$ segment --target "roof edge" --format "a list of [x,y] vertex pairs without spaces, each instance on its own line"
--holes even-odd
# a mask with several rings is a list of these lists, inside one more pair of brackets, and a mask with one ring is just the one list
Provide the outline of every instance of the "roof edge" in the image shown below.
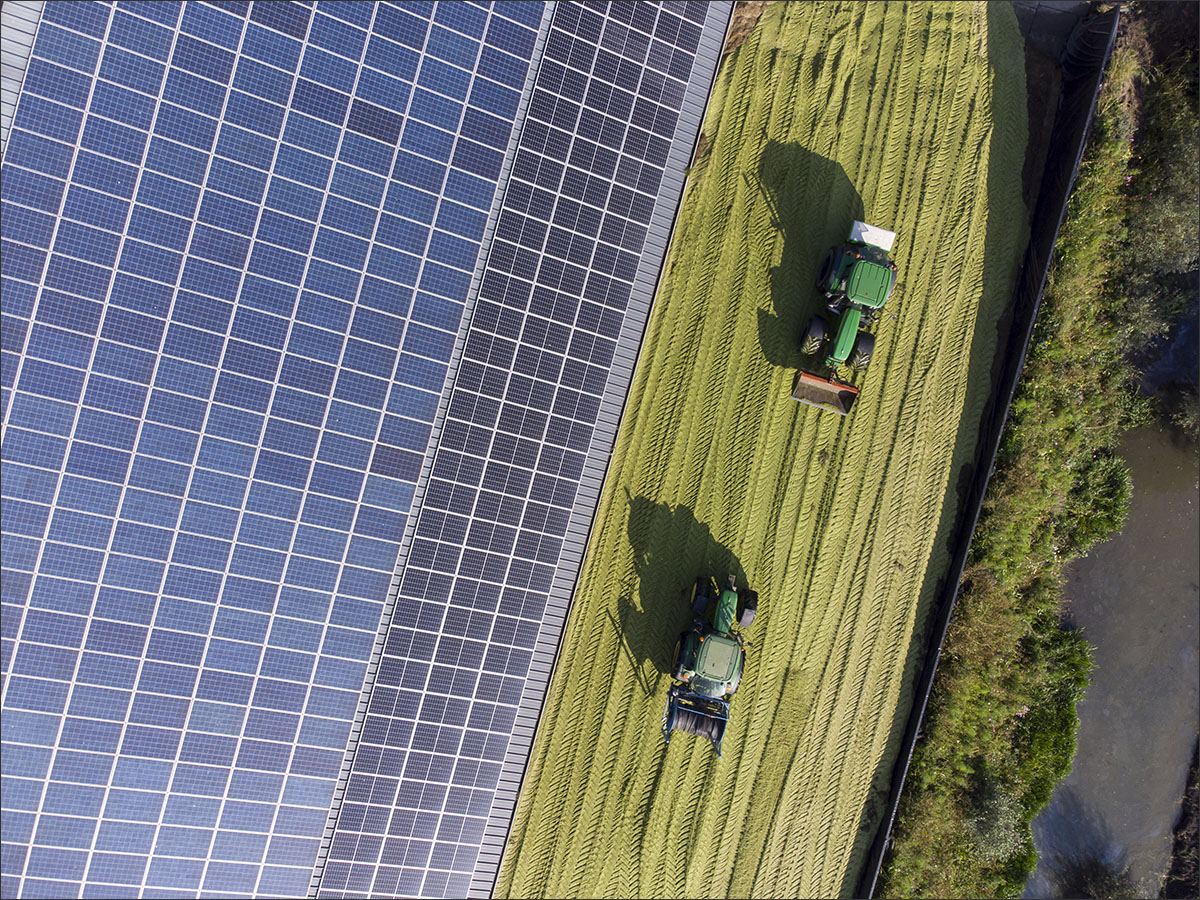
[[44,0],[6,0],[0,8],[0,157],[4,153],[35,37],[45,4]]

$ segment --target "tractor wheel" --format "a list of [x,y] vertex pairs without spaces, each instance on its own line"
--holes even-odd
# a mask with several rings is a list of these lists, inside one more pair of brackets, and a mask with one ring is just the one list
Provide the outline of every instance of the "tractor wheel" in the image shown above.
[[833,272],[836,264],[837,254],[837,250],[830,250],[821,265],[816,282],[816,286],[818,290],[829,291],[829,279]]
[[828,336],[828,325],[823,316],[812,316],[800,345],[800,351],[807,355],[813,355],[818,352]]
[[739,627],[744,629],[749,627],[755,618],[756,613],[758,596],[756,592],[748,590],[743,596],[742,608],[738,623]]
[[672,678],[677,681],[681,680],[681,662],[682,644],[686,637],[686,634],[681,634],[674,652],[672,668]]
[[860,370],[865,370],[873,353],[875,339],[873,335],[867,334],[861,334],[857,341],[851,363],[852,368]]
[[709,578],[705,577],[698,577],[693,591],[691,607],[693,616],[697,618],[703,618],[707,610],[711,596],[711,582]]

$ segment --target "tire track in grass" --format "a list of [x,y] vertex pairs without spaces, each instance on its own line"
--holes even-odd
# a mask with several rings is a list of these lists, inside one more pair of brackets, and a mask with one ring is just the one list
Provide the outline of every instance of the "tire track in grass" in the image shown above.
[[[625,722],[631,698],[632,680],[621,682],[617,680],[617,665],[620,661],[620,655],[614,655],[612,669],[600,677],[610,685],[604,706],[603,727],[597,731],[589,777],[609,787],[607,794],[598,793],[587,795],[580,820],[584,825],[582,842],[586,846],[594,843],[602,830],[609,828],[612,820],[612,807],[619,798],[623,783],[618,770],[623,741],[619,739],[626,736]],[[578,896],[588,882],[584,877],[592,875],[585,864],[578,864],[574,868],[570,894]]]
[[[760,767],[774,769],[786,765],[793,753],[799,734],[791,742],[779,741],[769,745],[765,739],[778,716],[793,717],[803,714],[804,707],[812,701],[807,697],[809,691],[801,671],[790,666],[775,670],[783,673],[755,692],[752,675],[747,680],[748,703],[747,732],[743,744],[746,749],[737,773],[738,781],[746,780],[750,787],[740,795],[743,799],[730,812],[722,834],[721,852],[714,862],[717,883],[728,882],[736,868],[732,856],[737,843],[735,839],[745,828],[756,828],[765,841],[765,820],[761,812],[773,807],[774,798],[770,791],[765,794],[756,784],[755,775]],[[784,620],[789,610],[786,599],[790,594],[772,585],[760,585],[763,596],[782,598],[785,602],[768,604],[760,615],[759,621]],[[767,498],[764,484],[772,483],[765,478],[755,481],[756,502],[763,503],[773,500],[769,514],[769,533],[777,530],[784,504],[784,495]],[[787,663],[791,663],[793,654],[781,652],[779,656]],[[781,473],[786,472],[790,460],[785,458],[779,465]],[[737,793],[730,800],[739,800]],[[734,896],[740,892],[734,887]]]
[[[1018,185],[1025,112],[1006,99],[1007,120],[993,124],[985,15],[964,4],[782,4],[768,8],[758,28],[720,72],[706,129],[711,149],[694,171],[644,345],[498,886],[498,895],[831,895],[847,882],[856,831],[887,747],[922,585],[946,554],[932,543],[951,481],[961,413],[981,406],[967,379],[970,351],[1003,291],[993,292],[983,313],[983,248],[989,166],[1001,166]],[[876,328],[878,350],[852,417],[843,420],[794,403],[789,396],[793,370],[764,363],[758,316],[790,291],[806,298],[827,235],[843,230],[847,213],[817,156],[838,162],[862,198],[865,217],[899,232],[896,255],[905,284]],[[690,582],[688,567],[714,548],[712,541],[734,554],[765,604],[750,635],[755,642],[719,763],[706,744],[680,734],[664,749],[658,728],[667,680],[659,674],[648,695],[637,680],[655,675],[651,662],[626,651],[613,622],[631,634],[644,624],[623,618],[612,584],[632,598],[645,580]],[[768,142],[808,148],[786,173],[758,169]],[[787,232],[780,231],[768,202],[750,178],[769,180]],[[637,523],[624,491],[649,500],[656,513]],[[635,531],[652,569],[639,571],[628,544]],[[996,140],[997,127],[1022,135]]]
[[[790,730],[790,737],[769,742],[759,739],[758,744],[762,758],[753,760],[750,777],[760,768],[770,771],[786,770],[796,759],[796,750],[806,719],[810,714],[814,692],[811,678],[806,677],[801,654],[794,649],[789,655],[789,667],[784,670],[775,692],[764,697],[755,697],[752,721],[770,716],[766,731],[771,730],[776,717],[797,720]],[[755,781],[748,793],[741,844],[737,848],[744,862],[740,866],[735,864],[732,848],[723,851],[726,894],[730,896],[748,896],[759,867],[757,861],[764,859],[763,846],[775,820],[777,795],[769,784]],[[778,592],[773,595],[785,599],[796,597],[798,592],[781,584]],[[792,533],[800,521],[801,511],[798,505],[793,515]],[[794,616],[797,621],[802,621],[805,610],[801,609]],[[791,564],[787,569],[798,575],[800,568]],[[783,498],[777,502],[777,510],[782,514]],[[789,552],[795,552],[798,544],[794,541]],[[792,611],[789,604],[781,609],[785,613]],[[748,866],[745,861],[755,861]]]
[[[577,691],[573,697],[571,706],[582,718],[582,726],[572,754],[575,758],[573,766],[560,777],[577,777],[582,769],[583,777],[592,778],[595,771],[596,761],[595,754],[600,744],[604,718],[599,715],[600,699],[608,698],[586,697]],[[570,826],[567,836],[571,839],[566,845],[569,853],[578,853],[577,846],[589,840],[587,826],[596,822],[596,817],[589,817],[588,808],[593,798],[586,795],[577,795],[574,806],[567,821]],[[591,671],[590,684],[604,684],[607,680],[601,669],[606,657],[598,656],[590,666]],[[602,626],[598,622],[589,632],[586,639],[587,645],[595,648],[601,639]],[[617,651],[617,645],[603,641],[599,647],[611,652]],[[581,886],[577,884],[572,886],[576,891]]]

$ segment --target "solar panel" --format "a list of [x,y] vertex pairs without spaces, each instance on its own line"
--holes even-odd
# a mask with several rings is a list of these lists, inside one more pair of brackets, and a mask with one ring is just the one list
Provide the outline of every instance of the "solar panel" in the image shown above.
[[[512,812],[503,790],[528,729],[518,721],[546,680],[545,636],[562,627],[561,566],[577,568],[582,514],[599,492],[588,454],[616,437],[611,402],[633,359],[613,362],[629,316],[644,317],[669,221],[729,10],[688,4],[123,2],[46,4],[4,153],[2,192],[3,634],[5,734],[3,894],[17,896],[275,896],[367,894],[462,895],[495,874],[488,837]],[[711,34],[700,79],[690,77],[703,30]]]

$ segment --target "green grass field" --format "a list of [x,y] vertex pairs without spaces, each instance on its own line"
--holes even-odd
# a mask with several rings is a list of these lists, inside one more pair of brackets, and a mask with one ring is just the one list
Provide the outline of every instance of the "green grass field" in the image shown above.
[[[1022,39],[1009,4],[774,3],[744,45],[723,64],[705,126],[710,148],[693,170],[643,347],[497,886],[497,895],[514,897],[841,896],[853,894],[881,809],[908,708],[923,617],[948,563],[947,541],[959,474],[973,452],[1000,315],[1010,297],[1026,234],[1020,177],[1027,132]],[[856,217],[895,231],[901,283],[884,312],[871,368],[855,377],[863,392],[847,419],[791,400],[800,329],[819,303],[813,284],[819,262]],[[723,579],[730,571],[761,593],[744,683],[735,698],[722,760],[701,740],[677,732],[668,748],[659,729],[675,640],[690,618],[683,592],[702,571]]]

